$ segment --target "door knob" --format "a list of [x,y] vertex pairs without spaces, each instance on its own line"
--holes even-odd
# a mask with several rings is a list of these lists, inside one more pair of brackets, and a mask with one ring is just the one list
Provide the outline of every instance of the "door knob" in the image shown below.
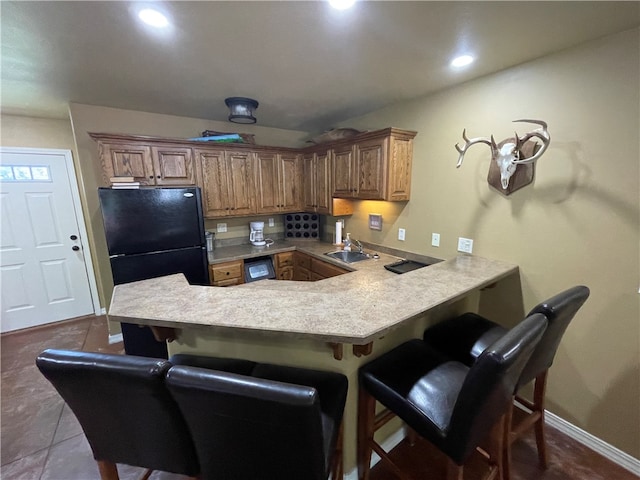
[[80,249],[80,247],[76,245],[75,244],[72,248],[73,251],[79,251]]
[[79,238],[75,235],[71,235],[70,238],[70,239],[74,241],[78,239]]

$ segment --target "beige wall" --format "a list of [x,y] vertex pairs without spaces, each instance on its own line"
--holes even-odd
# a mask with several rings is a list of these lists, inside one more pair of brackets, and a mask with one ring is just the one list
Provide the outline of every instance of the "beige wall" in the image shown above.
[[[41,148],[64,149],[75,151],[75,147],[71,125],[68,119],[52,119],[18,116],[2,114],[0,117],[0,145],[7,147],[18,147]],[[74,154],[74,158],[78,156]]]
[[[458,235],[474,239],[474,254],[511,261],[520,265],[525,309],[574,284],[585,284],[591,288],[591,297],[566,332],[550,374],[547,399],[550,411],[640,459],[640,355],[639,236],[640,196],[639,189],[640,37],[636,29],[550,56],[409,103],[397,105],[342,124],[367,130],[390,126],[416,130],[411,202],[392,206],[363,201],[355,215],[347,220],[347,228],[355,237],[445,259],[455,255]],[[506,197],[488,187],[489,148],[483,144],[472,147],[460,169],[455,168],[458,155],[453,145],[460,141],[463,127],[470,137],[495,135],[497,141],[530,128],[528,124],[514,124],[510,121],[524,117],[548,121],[552,145],[537,163],[535,183]],[[384,232],[368,231],[366,214],[384,208]],[[430,247],[431,232],[441,233],[441,247]],[[397,228],[406,228],[406,242],[397,241]]]

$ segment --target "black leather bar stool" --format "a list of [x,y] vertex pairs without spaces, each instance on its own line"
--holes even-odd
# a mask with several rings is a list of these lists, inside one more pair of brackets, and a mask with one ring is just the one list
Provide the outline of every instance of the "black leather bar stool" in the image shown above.
[[[374,439],[374,432],[395,416],[399,417],[412,429],[448,456],[447,479],[463,479],[463,465],[476,448],[488,441],[489,478],[501,478],[502,462],[501,458],[503,431],[516,382],[546,327],[546,318],[538,313],[527,318],[500,338],[485,350],[471,367],[449,359],[419,339],[410,340],[363,366],[359,372],[358,467],[360,480],[368,480],[372,449],[391,466],[401,479],[408,478]],[[375,415],[376,400],[388,409]]]
[[143,357],[58,350],[45,350],[36,359],[37,366],[42,373],[53,385],[74,413],[83,429],[98,465],[102,480],[118,480],[117,463],[170,472],[195,477],[200,470],[195,449],[187,426],[178,407],[165,386],[165,376],[171,366],[166,360]]
[[[348,386],[346,376],[336,373],[257,363],[251,371],[243,375],[216,370],[215,364],[225,359],[180,355],[169,360],[178,364],[171,368],[167,376],[167,385],[179,406],[189,426],[200,460],[202,480],[302,479],[307,480],[326,480],[331,474],[333,479],[342,478],[341,424]],[[195,368],[187,363],[200,365]]]
[[[548,370],[552,364],[562,337],[572,319],[589,297],[590,291],[586,286],[575,286],[560,293],[534,307],[529,314],[541,313],[548,319],[548,326],[516,384],[515,393],[522,387],[535,380],[533,402],[516,395],[516,400],[530,411],[523,419],[510,425],[504,440],[504,470],[506,479],[510,478],[510,462],[511,452],[510,445],[524,433],[534,426],[540,466],[547,469],[547,458],[544,431],[544,402]],[[508,329],[475,313],[466,313],[461,316],[441,322],[425,330],[423,338],[425,342],[445,355],[450,356],[467,365],[472,365],[480,355],[493,341],[506,333]]]

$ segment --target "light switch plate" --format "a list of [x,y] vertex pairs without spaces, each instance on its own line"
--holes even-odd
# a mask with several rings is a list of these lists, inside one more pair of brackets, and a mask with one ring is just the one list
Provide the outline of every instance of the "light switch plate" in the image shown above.
[[406,233],[404,228],[399,228],[398,231],[398,240],[403,241],[405,240],[405,233]]
[[216,227],[217,233],[223,233],[227,232],[227,224],[225,223],[218,223]]
[[269,218],[268,221],[268,226],[270,227],[274,227],[275,225],[274,220],[273,218]]
[[460,252],[467,253],[471,254],[473,249],[473,240],[471,239],[466,238],[462,237],[458,237],[458,251]]

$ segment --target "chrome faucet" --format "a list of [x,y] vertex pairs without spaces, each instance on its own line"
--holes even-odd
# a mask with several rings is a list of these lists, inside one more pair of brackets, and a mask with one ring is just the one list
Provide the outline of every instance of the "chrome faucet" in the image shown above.
[[351,241],[357,246],[359,254],[360,253],[364,253],[364,249],[360,241],[355,239]]

